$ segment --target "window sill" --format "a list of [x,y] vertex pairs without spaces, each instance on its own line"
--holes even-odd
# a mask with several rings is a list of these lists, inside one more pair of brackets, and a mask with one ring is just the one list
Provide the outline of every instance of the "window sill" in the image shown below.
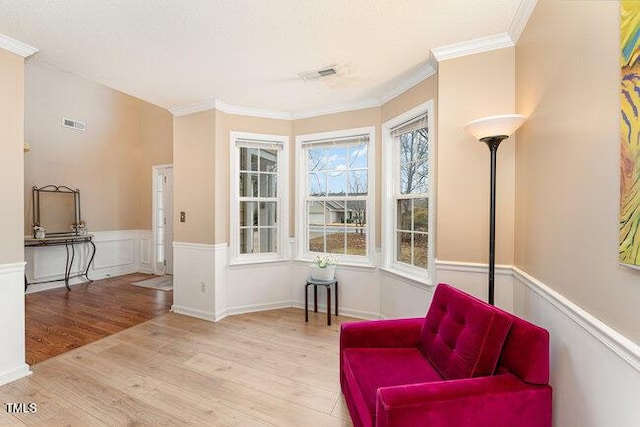
[[428,277],[419,276],[415,274],[396,269],[384,267],[381,267],[380,270],[385,274],[391,275],[402,280],[408,284],[421,289],[429,289],[433,287],[433,284]]
[[[374,264],[368,261],[360,263],[351,261],[352,262],[342,262],[342,261],[337,264],[338,271],[342,267],[346,267],[350,269],[360,269],[368,271],[373,270],[377,268]],[[308,266],[310,264],[314,264],[314,260],[312,259],[296,258],[298,259],[293,260],[296,264]]]
[[277,258],[267,258],[251,260],[252,259],[243,259],[239,260],[237,259],[229,261],[229,267],[249,267],[258,265],[269,264],[283,264],[288,263],[292,260],[282,257]]

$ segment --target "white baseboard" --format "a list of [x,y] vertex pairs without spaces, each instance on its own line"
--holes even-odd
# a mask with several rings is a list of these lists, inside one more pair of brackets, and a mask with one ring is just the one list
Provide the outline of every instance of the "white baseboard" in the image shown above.
[[30,369],[29,365],[24,363],[16,368],[2,373],[0,373],[0,386],[16,380],[30,375],[33,373]]
[[209,312],[202,310],[195,309],[187,307],[179,306],[173,304],[170,310],[175,313],[192,317],[204,320],[213,321],[219,320],[213,315]]
[[230,307],[226,310],[226,314],[230,316],[233,315],[272,310],[284,308],[288,308],[292,306],[291,301],[277,301],[279,302],[274,302],[234,307]]

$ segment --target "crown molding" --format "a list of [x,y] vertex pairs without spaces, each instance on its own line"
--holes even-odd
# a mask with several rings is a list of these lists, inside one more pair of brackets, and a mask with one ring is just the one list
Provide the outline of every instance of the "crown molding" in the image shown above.
[[430,77],[436,74],[437,70],[437,62],[431,54],[429,60],[408,77],[404,78],[400,84],[381,97],[379,101],[379,105],[385,104],[392,99],[395,98],[413,87]]
[[233,105],[227,103],[219,99],[210,100],[202,102],[173,107],[167,109],[175,116],[181,116],[214,109],[229,114],[284,120],[295,120],[364,109],[379,107],[410,89],[433,75],[437,72],[437,62],[431,57],[426,63],[421,66],[413,73],[407,77],[402,79],[401,83],[379,98],[370,98],[356,102],[297,112],[288,112]]
[[0,48],[8,51],[23,57],[23,58],[27,58],[38,52],[38,49],[34,47],[27,44],[4,35],[0,34]]
[[231,105],[226,103],[220,99],[216,99],[214,103],[216,110],[218,110],[228,114],[232,114],[256,117],[286,120],[290,120],[294,117],[292,113],[274,110],[269,110],[257,108]]
[[215,109],[216,107],[215,100],[213,101],[207,101],[195,103],[172,107],[167,110],[175,116],[181,116],[195,113]]
[[381,105],[379,100],[375,98],[371,98],[360,101],[351,103],[341,104],[333,106],[298,112],[292,114],[292,120],[308,118],[339,113],[343,112],[359,110],[378,107]]
[[525,28],[537,4],[537,0],[522,0],[517,10],[508,32],[514,44],[517,43]]
[[433,55],[438,61],[441,61],[484,52],[515,46],[515,44],[508,32],[494,35],[475,39],[467,41],[430,49]]

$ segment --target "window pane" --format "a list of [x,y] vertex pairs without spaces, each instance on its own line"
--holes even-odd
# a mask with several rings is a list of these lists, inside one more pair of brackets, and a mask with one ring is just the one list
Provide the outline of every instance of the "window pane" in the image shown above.
[[428,166],[427,162],[418,162],[413,165],[415,170],[413,178],[413,194],[428,194]]
[[277,223],[277,202],[261,202],[260,205],[260,216],[258,225],[263,226],[275,226]]
[[325,218],[326,224],[345,224],[345,202],[341,201],[325,201],[326,211]]
[[411,210],[411,205],[412,203],[411,199],[402,199],[397,201],[397,226],[398,230],[412,231]]
[[261,173],[259,179],[260,177],[260,183],[259,181],[260,186],[259,197],[277,197],[277,175],[273,174]]
[[258,174],[248,173],[240,173],[240,192],[239,190],[240,197],[258,197]]
[[334,146],[326,149],[326,158],[327,156],[326,169],[329,170],[343,170],[347,169],[347,162],[348,148],[345,146]]
[[270,150],[260,149],[260,161],[259,170],[263,172],[277,172],[277,150]]
[[326,158],[325,154],[326,150],[323,148],[316,149],[308,149],[308,163],[309,171],[317,171],[326,169]]
[[307,204],[308,220],[308,224],[311,226],[324,226],[325,222],[325,202],[310,202]]
[[428,268],[428,234],[416,233],[414,235],[414,265],[418,267],[424,268]]
[[346,195],[347,191],[347,186],[346,171],[332,171],[327,173],[327,179],[328,195],[336,196],[337,195],[342,196]]
[[310,226],[308,233],[308,247],[307,249],[311,252],[325,252],[324,237],[324,227]]
[[346,223],[354,228],[358,228],[362,231],[361,229],[366,226],[367,220],[366,201],[362,200],[363,201],[347,201],[346,206]]
[[260,228],[260,252],[263,253],[273,252],[277,252],[277,228]]
[[240,147],[240,171],[258,171],[258,160],[260,153],[259,149],[254,148]]
[[401,165],[400,175],[400,183],[401,187],[400,190],[401,194],[426,194],[428,191],[428,170],[426,164],[421,162],[412,162]]
[[367,144],[357,144],[349,147],[349,158],[348,165],[349,169],[363,168],[367,168],[368,164],[367,153],[368,148]]
[[240,238],[239,246],[241,255],[242,254],[257,253],[257,244],[258,228],[241,228],[240,233],[239,240]]
[[419,231],[428,232],[428,198],[420,198],[418,199],[414,199],[414,206],[413,210],[414,222],[414,230]]
[[348,191],[349,195],[353,195],[362,196],[368,194],[368,181],[367,170],[363,171],[355,171],[349,172],[348,177]]
[[240,208],[239,212],[240,220],[240,226],[258,226],[258,202],[240,202]]
[[326,227],[326,252],[330,253],[334,253],[345,254],[345,241],[346,235],[344,227]]
[[404,263],[411,264],[411,257],[412,237],[412,233],[401,232],[397,232],[397,249],[396,260]]
[[314,196],[322,196],[326,195],[326,173],[309,173],[309,195]]

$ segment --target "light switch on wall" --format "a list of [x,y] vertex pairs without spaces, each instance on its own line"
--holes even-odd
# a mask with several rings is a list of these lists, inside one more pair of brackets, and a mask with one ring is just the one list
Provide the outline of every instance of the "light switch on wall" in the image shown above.
[[184,223],[185,221],[186,223],[186,215],[184,211],[181,211],[180,214],[180,222]]

